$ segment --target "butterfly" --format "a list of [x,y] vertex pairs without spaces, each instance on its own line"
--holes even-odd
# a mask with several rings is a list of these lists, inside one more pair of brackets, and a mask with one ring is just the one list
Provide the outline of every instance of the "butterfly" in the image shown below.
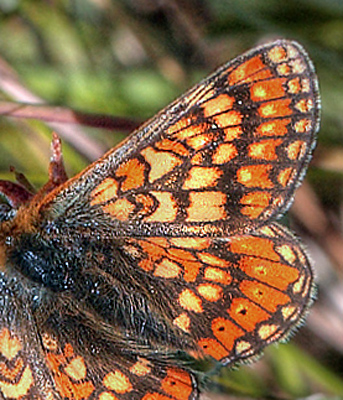
[[126,400],[188,400],[197,398],[199,389],[196,375],[191,367],[193,358],[210,360],[216,365],[233,365],[259,354],[264,347],[287,337],[288,333],[300,323],[307,311],[313,294],[313,275],[310,263],[302,246],[292,233],[276,221],[290,206],[296,188],[303,178],[313,150],[319,123],[319,96],[317,79],[311,62],[302,47],[295,42],[281,40],[256,48],[226,64],[151,119],[120,144],[69,181],[64,171],[60,139],[54,134],[48,182],[35,194],[21,184],[0,180],[0,308],[0,397],[5,399]]

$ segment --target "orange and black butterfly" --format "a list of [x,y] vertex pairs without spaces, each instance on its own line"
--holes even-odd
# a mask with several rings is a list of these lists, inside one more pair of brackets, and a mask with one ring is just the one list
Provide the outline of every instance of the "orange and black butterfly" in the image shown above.
[[173,103],[76,177],[67,180],[63,167],[59,139],[54,137],[49,182],[35,195],[17,183],[0,180],[0,191],[3,199],[0,206],[0,397],[5,399],[126,400],[188,400],[197,398],[198,391],[196,378],[190,367],[190,360],[204,358],[225,365],[231,365],[254,356],[269,344],[284,338],[301,321],[311,301],[313,276],[307,256],[296,238],[285,228],[275,221],[288,207],[309,163],[319,122],[319,98],[317,82],[313,67],[304,50],[294,42],[278,41],[252,50],[224,66]]

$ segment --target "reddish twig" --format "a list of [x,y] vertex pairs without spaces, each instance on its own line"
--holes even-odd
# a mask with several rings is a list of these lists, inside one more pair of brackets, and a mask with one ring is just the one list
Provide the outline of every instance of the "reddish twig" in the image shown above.
[[74,110],[63,107],[45,105],[18,103],[6,101],[0,101],[0,115],[17,118],[36,119],[47,122],[70,124],[79,124],[92,127],[108,129],[109,130],[117,130],[127,132],[131,132],[139,126],[139,123],[128,118],[121,118],[103,114],[92,114]]

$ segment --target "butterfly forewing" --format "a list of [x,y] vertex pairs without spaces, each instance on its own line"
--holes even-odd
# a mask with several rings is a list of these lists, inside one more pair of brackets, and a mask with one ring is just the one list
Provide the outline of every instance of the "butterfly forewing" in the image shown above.
[[311,62],[298,44],[284,40],[253,50],[226,65],[163,111],[132,136],[120,147],[112,151],[92,166],[57,195],[58,201],[69,201],[69,193],[80,198],[70,207],[62,208],[66,214],[72,213],[71,224],[91,214],[95,216],[95,225],[88,221],[92,230],[97,229],[99,212],[106,221],[106,226],[116,226],[116,235],[175,235],[204,234],[219,235],[250,229],[278,215],[287,208],[303,175],[314,145],[314,134],[317,129],[319,104],[317,83]]

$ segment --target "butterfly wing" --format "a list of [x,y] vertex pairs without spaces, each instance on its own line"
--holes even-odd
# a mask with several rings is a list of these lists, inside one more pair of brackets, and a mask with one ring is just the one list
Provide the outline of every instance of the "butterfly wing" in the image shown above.
[[186,371],[176,367],[157,362],[132,354],[121,354],[123,349],[118,348],[117,344],[100,337],[99,332],[93,332],[87,327],[81,326],[79,319],[57,318],[53,322],[63,323],[57,331],[50,317],[49,328],[42,336],[42,342],[46,354],[45,359],[58,391],[63,399],[74,400],[84,399],[117,400],[147,400],[151,399],[166,400],[195,400],[197,396],[196,384],[194,378]]
[[[127,260],[126,275],[142,282],[141,276],[145,276],[144,288],[149,288],[149,304],[151,310],[162,309],[163,320],[170,323],[160,335],[164,340],[173,325],[184,333],[179,343],[176,335],[171,337],[176,341],[176,348],[183,349],[196,357],[210,356],[224,364],[231,364],[249,358],[271,343],[286,337],[292,328],[296,327],[303,318],[311,301],[313,290],[313,274],[306,254],[294,236],[279,224],[271,224],[248,234],[239,234],[224,238],[168,237],[127,238],[121,243],[120,248],[123,258]],[[141,336],[152,337],[149,324],[141,332]],[[145,319],[154,318],[154,313],[145,313]],[[158,326],[158,318],[151,326]],[[169,339],[169,346],[173,347],[173,340]],[[189,346],[192,340],[197,346]]]
[[191,235],[208,234],[220,236],[235,232],[246,231],[280,215],[288,206],[307,166],[315,141],[314,136],[318,126],[319,103],[317,82],[312,65],[303,49],[294,42],[279,41],[255,49],[227,64],[164,110],[125,141],[64,186],[60,187],[43,201],[41,208],[54,216],[56,225],[58,216],[65,227],[71,224],[88,228],[93,232],[99,230],[113,235],[113,229],[118,236],[135,235]]
[[27,400],[38,399],[53,399],[60,400],[61,398],[55,387],[53,380],[48,367],[45,362],[40,342],[36,324],[28,304],[25,299],[23,287],[18,283],[9,279],[1,272],[0,279],[0,300],[1,308],[0,331],[0,398],[5,399]]
[[62,313],[56,300],[54,311],[48,313],[42,318],[42,311],[37,311],[37,305],[45,310],[51,308],[51,300],[47,303],[41,298],[42,303],[33,305],[28,297],[26,302],[23,302],[25,289],[20,280],[12,281],[2,275],[0,282],[0,301],[2,313],[0,324],[0,395],[1,399],[30,400],[37,399],[52,400],[96,400],[145,400],[152,399],[193,400],[197,398],[196,382],[188,372],[174,366],[152,360],[148,360],[133,353],[123,352],[123,347],[118,347],[118,342],[112,342],[83,324],[82,316],[70,315],[65,308]]

